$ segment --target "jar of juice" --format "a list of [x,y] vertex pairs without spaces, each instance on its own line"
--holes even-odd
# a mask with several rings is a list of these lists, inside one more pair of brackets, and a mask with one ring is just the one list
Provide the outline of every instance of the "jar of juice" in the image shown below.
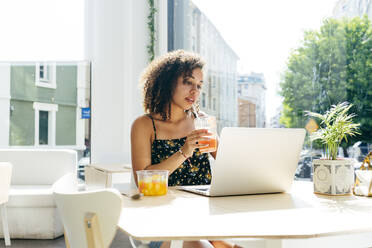
[[157,196],[164,195],[167,193],[168,183],[168,177],[169,171],[167,170],[139,170],[138,172],[137,170],[138,187],[139,191],[145,196]]

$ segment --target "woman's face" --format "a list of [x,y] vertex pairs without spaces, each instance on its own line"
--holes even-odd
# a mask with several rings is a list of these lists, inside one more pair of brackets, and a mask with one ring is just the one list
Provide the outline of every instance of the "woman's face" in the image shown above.
[[190,77],[188,76],[185,77],[181,76],[177,79],[177,83],[172,99],[172,103],[177,106],[183,109],[183,110],[187,110],[191,108],[194,103],[199,99],[200,92],[203,84],[203,74],[201,68],[197,68],[192,71],[192,75]]

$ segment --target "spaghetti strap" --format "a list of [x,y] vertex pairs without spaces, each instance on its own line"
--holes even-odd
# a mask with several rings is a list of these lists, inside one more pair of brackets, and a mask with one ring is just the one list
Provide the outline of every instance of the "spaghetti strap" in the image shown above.
[[[169,175],[168,180],[168,186],[185,185],[207,185],[211,183],[211,171],[210,164],[207,153],[202,153],[195,151],[191,157],[190,157],[181,164],[179,166],[173,173]],[[145,114],[152,120],[154,131],[154,135],[155,139],[151,142],[151,164],[153,165],[158,164],[167,159],[178,152],[185,145],[186,137],[179,138],[173,139],[157,139],[156,135],[156,131],[155,118],[149,114]]]
[[156,129],[153,117],[149,114],[147,115],[152,121],[154,132],[155,141],[157,138],[156,133]]

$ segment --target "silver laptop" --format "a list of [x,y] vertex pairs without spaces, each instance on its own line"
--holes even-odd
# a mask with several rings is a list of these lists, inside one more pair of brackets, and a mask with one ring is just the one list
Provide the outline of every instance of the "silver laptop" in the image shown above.
[[211,163],[212,179],[211,185],[205,186],[181,186],[176,188],[183,190],[208,196],[219,196],[270,193],[276,193],[288,191],[292,184],[306,133],[305,129],[295,129],[279,128],[275,129],[263,128],[249,128],[227,127],[222,130],[216,159],[212,165]]

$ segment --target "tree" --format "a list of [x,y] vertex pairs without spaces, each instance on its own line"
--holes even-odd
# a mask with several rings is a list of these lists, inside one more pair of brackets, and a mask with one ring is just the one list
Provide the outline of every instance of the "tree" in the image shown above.
[[302,45],[290,54],[287,64],[287,68],[282,75],[280,94],[284,97],[281,122],[287,127],[304,127],[308,118],[304,115],[305,111],[323,113],[333,105],[346,101],[353,104],[351,111],[357,115],[354,120],[361,125],[360,129],[361,135],[349,140],[347,144],[343,143],[343,147],[353,144],[357,139],[372,143],[372,30],[371,23],[365,15],[363,18],[343,19],[344,20],[329,19],[325,20],[319,31],[305,31]]

